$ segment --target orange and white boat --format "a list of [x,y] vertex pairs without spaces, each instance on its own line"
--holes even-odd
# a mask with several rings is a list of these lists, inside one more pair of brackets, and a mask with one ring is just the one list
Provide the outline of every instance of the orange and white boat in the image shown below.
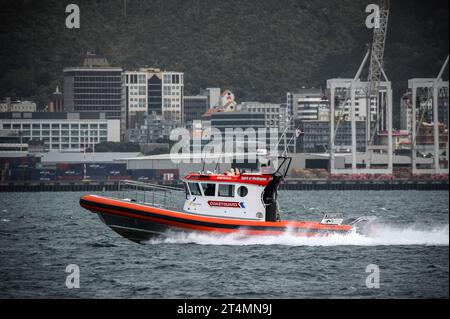
[[[99,215],[102,221],[112,229],[124,237],[137,242],[144,241],[156,236],[164,235],[169,231],[209,232],[222,234],[239,233],[246,235],[278,235],[288,232],[297,236],[320,236],[337,233],[344,234],[353,231],[357,226],[359,231],[374,219],[370,217],[362,217],[345,221],[341,214],[326,214],[321,221],[297,221],[281,220],[278,208],[277,195],[279,186],[286,175],[291,159],[286,156],[275,173],[241,173],[237,170],[218,174],[210,172],[190,173],[182,179],[185,189],[181,189],[130,181],[120,181],[118,197],[87,195],[80,198],[80,206]],[[176,210],[174,200],[176,195],[182,195],[184,199],[184,205]]]

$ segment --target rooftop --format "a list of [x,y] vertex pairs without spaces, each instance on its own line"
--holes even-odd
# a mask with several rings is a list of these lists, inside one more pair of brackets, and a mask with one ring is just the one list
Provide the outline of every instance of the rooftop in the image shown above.
[[86,154],[78,152],[67,152],[51,151],[42,155],[41,162],[44,163],[81,163],[85,161],[88,162],[96,162],[111,163],[121,159],[128,158],[136,158],[142,154],[138,152],[104,152],[86,153]]

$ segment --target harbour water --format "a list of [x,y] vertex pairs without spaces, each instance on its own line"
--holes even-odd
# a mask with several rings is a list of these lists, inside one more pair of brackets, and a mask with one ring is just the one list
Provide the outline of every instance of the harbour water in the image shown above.
[[[77,201],[85,192],[0,193],[0,298],[433,298],[449,298],[449,230],[448,191],[281,191],[279,199],[284,218],[319,220],[324,212],[344,212],[346,217],[366,215],[374,215],[378,217],[374,233],[369,238],[356,234],[316,238],[298,238],[287,234],[277,237],[258,237],[245,239],[235,235],[216,236],[197,234],[169,234],[167,238],[154,240],[141,245],[123,239],[101,223],[97,216],[81,208]],[[80,289],[66,288],[66,267],[70,264],[77,264],[80,270]],[[366,267],[371,264],[379,266],[379,288],[368,288]]]

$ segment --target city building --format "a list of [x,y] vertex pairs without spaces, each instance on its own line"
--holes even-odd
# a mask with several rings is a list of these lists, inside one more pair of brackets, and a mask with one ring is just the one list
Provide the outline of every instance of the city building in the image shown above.
[[226,112],[230,111],[234,111],[236,110],[237,102],[235,101],[235,97],[234,93],[231,92],[231,90],[227,89],[223,91],[220,98],[220,108]]
[[126,133],[128,129],[138,129],[143,125],[147,115],[149,106],[148,103],[148,89],[147,73],[138,71],[126,71],[122,73],[122,105],[123,103],[122,111],[121,132]]
[[[400,129],[408,132],[408,134],[412,134],[412,94],[410,90],[409,90],[402,95],[400,102]],[[419,107],[416,111],[416,117],[417,121],[433,122],[433,114],[432,99],[430,98],[421,100],[418,96],[417,104]],[[438,99],[438,119],[440,123],[443,123],[445,128],[448,128],[449,109],[448,98],[439,96]]]
[[319,113],[325,110],[329,110],[329,101],[325,93],[322,89],[302,89],[297,92],[293,93],[289,92],[287,94],[287,106],[294,119],[299,120],[319,120]]
[[252,128],[256,131],[260,128],[265,128],[265,113],[240,112],[237,111],[233,112],[216,112],[211,114],[211,126],[216,128],[224,134],[226,128],[234,129],[236,128],[240,128],[244,130],[248,128]]
[[154,113],[144,118],[144,124],[138,127],[133,128],[126,130],[125,140],[129,142],[137,143],[141,144],[158,143],[168,143],[171,131],[175,128],[179,126],[178,122],[172,119],[165,119],[162,115],[158,115]]
[[[429,145],[434,145],[434,124],[432,123],[423,122],[418,126],[418,130],[416,139],[416,143],[418,146]],[[443,123],[438,123],[439,140],[438,138],[440,148],[445,148],[447,144],[448,140],[448,130]]]
[[[327,121],[330,117],[330,110],[329,93],[321,89],[305,89],[305,88],[293,93],[287,93],[287,102],[288,110],[291,110],[294,120],[308,121],[309,120]],[[358,121],[365,121],[367,114],[367,104],[368,100],[364,92],[360,91],[356,91],[355,110],[355,116]],[[351,115],[351,103],[350,99],[346,99],[345,102],[336,109],[337,114],[342,113],[342,115],[347,117]],[[372,115],[372,122],[376,119],[377,110],[376,99],[371,97],[370,102],[370,112]]]
[[37,141],[44,141],[44,150],[61,150],[80,151],[85,148],[94,147],[95,144],[108,141],[115,142],[120,141],[120,120],[116,119],[108,119],[105,113],[81,112],[83,113],[49,112],[35,112],[31,113],[8,112],[6,113],[0,113],[0,131],[5,130],[11,130],[16,132],[22,139],[22,143],[26,143],[30,140]]
[[[367,109],[368,99],[365,92],[361,91],[356,91],[355,98],[355,116],[357,121],[365,121],[367,116]],[[377,109],[377,102],[376,98],[370,98],[370,107],[371,121],[376,121]],[[349,118],[350,118],[351,114],[351,100],[347,99],[343,106],[343,114]],[[336,111],[339,112],[342,108],[342,107]]]
[[410,135],[412,131],[412,112],[411,101],[412,95],[410,91],[404,93],[401,98],[400,101],[400,130],[406,131]]
[[118,67],[111,67],[106,59],[92,54],[88,54],[84,61],[83,66],[79,67],[70,67],[64,69],[64,109],[68,112],[94,112],[92,113],[102,112],[106,114],[107,119],[121,119],[122,82],[121,84],[122,68]]
[[[303,121],[295,120],[296,126],[302,133],[297,139],[297,152],[316,153],[328,152],[330,143],[330,121]],[[342,121],[337,129],[335,143],[337,152],[347,153],[351,152],[351,121]],[[365,121],[356,121],[356,133],[357,151],[364,152],[366,148],[365,131]]]
[[175,121],[181,126],[184,122],[183,116],[184,110],[184,103],[183,99],[184,93],[184,74],[181,72],[176,72],[162,71],[156,68],[140,68],[139,70],[133,71],[125,71],[122,75],[122,82],[123,86],[122,97],[123,110],[122,115],[122,131],[139,128],[148,114],[163,115],[165,119]]
[[[403,130],[397,131],[397,130],[392,132],[392,137],[393,149],[396,150],[411,150],[411,145],[410,136],[407,131],[401,131]],[[388,132],[386,131],[380,131],[382,132],[378,132],[378,138],[380,142],[380,144],[385,145],[389,144],[388,143]]]
[[50,112],[63,112],[64,110],[64,98],[63,94],[59,91],[59,87],[57,86],[55,91],[52,95],[48,103],[47,107],[47,111]]
[[28,150],[28,144],[23,142],[23,139],[19,131],[17,131],[9,129],[1,129],[0,132],[0,154],[4,153],[23,152]]
[[280,129],[280,130],[284,130],[288,124],[288,116],[286,106],[283,104],[268,103],[254,102],[243,102],[236,106],[238,111],[254,113],[261,113],[265,115],[265,128],[276,127]]
[[0,112],[36,112],[37,108],[35,103],[30,101],[11,101],[11,100],[8,96],[5,100],[0,102]]
[[219,88],[207,88],[203,90],[201,90],[200,95],[207,96],[208,96],[209,109],[210,108],[219,107],[221,102],[221,89]]
[[210,105],[209,100],[209,96],[205,95],[197,95],[195,96],[184,96],[184,114],[185,124],[186,128],[192,128],[193,124],[192,125],[193,121],[197,120],[201,120],[202,115],[208,110]]

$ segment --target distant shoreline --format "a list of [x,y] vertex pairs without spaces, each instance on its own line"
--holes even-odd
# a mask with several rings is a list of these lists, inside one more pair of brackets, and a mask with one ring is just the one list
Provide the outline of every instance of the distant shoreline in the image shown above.
[[[279,188],[282,190],[373,190],[421,190],[425,191],[436,190],[443,190],[448,191],[449,187],[448,180],[347,180],[288,180]],[[89,182],[75,181],[54,181],[50,182],[22,181],[20,182],[0,182],[0,192],[54,192],[77,191],[117,191],[118,181],[93,181]],[[182,188],[182,183],[165,183],[163,184]]]

